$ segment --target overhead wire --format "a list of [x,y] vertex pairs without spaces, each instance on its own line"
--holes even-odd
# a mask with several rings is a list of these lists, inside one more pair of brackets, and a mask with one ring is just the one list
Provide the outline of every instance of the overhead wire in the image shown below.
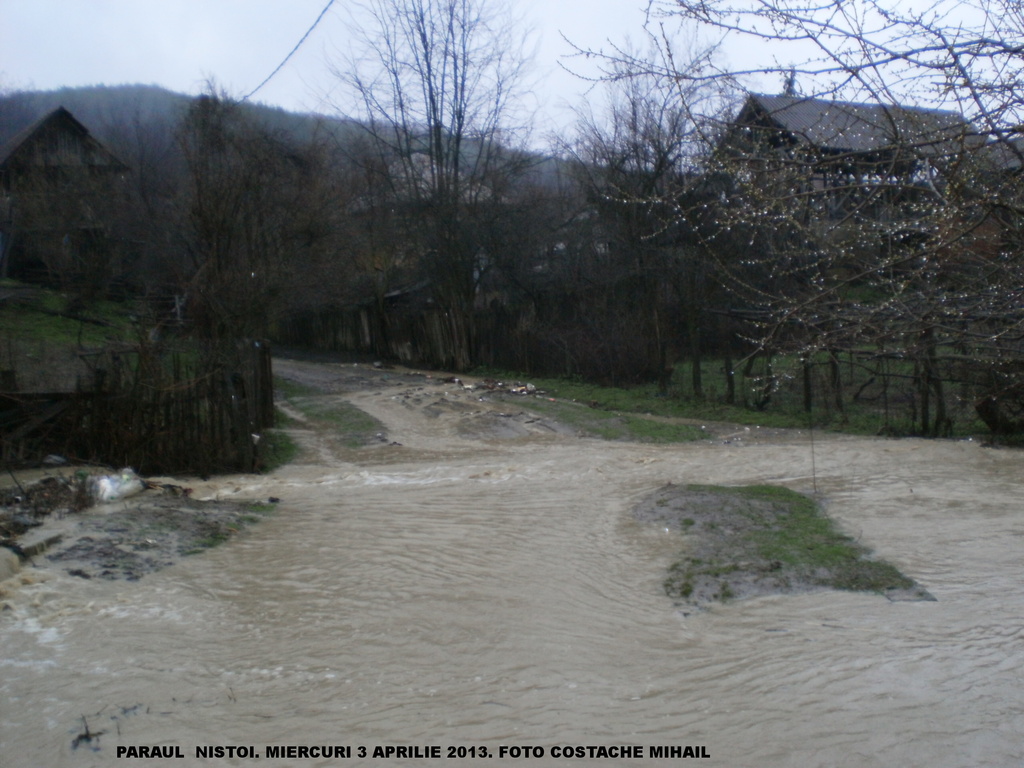
[[258,85],[250,92],[241,98],[242,101],[246,101],[254,95],[268,83],[287,63],[300,48],[319,24],[336,0],[329,0],[316,19],[299,41],[274,70]]

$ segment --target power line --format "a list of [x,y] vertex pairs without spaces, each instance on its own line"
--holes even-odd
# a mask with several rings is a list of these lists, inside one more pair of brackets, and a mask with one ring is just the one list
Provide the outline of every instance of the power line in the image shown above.
[[243,97],[242,101],[247,100],[254,95],[276,75],[299,49],[314,30],[334,3],[336,0],[329,0],[327,4],[310,27],[294,47],[274,70],[254,89]]

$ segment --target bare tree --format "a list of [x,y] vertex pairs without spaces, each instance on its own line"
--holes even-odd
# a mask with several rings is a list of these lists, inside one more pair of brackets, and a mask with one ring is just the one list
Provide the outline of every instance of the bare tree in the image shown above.
[[442,361],[462,370],[470,365],[473,345],[473,308],[479,282],[487,267],[486,252],[470,224],[477,211],[496,196],[494,175],[515,172],[522,160],[511,150],[517,94],[525,64],[521,40],[503,5],[489,0],[369,0],[358,6],[356,34],[361,44],[353,57],[335,66],[336,76],[353,92],[378,156],[378,166],[387,168],[406,237],[412,250],[416,251],[444,319],[451,342],[451,359]]
[[[881,103],[931,106],[957,110],[978,127],[998,135],[1021,121],[1020,58],[1024,21],[1024,11],[1016,0],[980,0],[970,3],[936,0],[923,5],[871,0],[810,5],[799,0],[774,0],[764,3],[725,0],[691,3],[680,0],[650,0],[649,11],[652,19],[679,18],[737,37],[743,44],[773,43],[776,63],[715,74],[733,77],[776,72],[810,87],[809,95],[833,94],[848,98],[862,97]],[[794,61],[790,46],[799,53]]]
[[277,310],[285,304],[284,290],[288,285],[296,289],[295,274],[303,275],[318,245],[330,234],[323,185],[328,176],[317,145],[301,146],[282,134],[265,128],[245,112],[245,107],[223,96],[211,94],[196,99],[185,118],[178,137],[188,170],[183,206],[188,233],[185,242],[189,263],[181,278],[187,284],[191,313],[201,330],[213,337],[231,338],[266,334]]
[[176,123],[164,115],[155,115],[145,111],[138,95],[134,104],[125,110],[111,110],[102,128],[108,145],[126,164],[130,193],[117,207],[120,236],[133,243],[134,257],[129,282],[133,290],[156,301],[158,307],[174,288],[174,277],[179,271],[183,240],[181,224],[174,201],[178,199],[184,176],[182,157],[176,138]]
[[[707,201],[707,177],[702,171],[709,147],[701,113],[720,109],[723,95],[681,77],[674,77],[649,66],[635,68],[641,57],[629,55],[608,68],[608,104],[605,115],[596,116],[588,110],[581,114],[578,139],[574,150],[578,175],[603,224],[604,242],[615,265],[612,281],[631,284],[627,291],[616,291],[615,306],[605,310],[609,317],[630,309],[639,315],[630,322],[631,336],[627,343],[637,350],[649,349],[649,362],[636,372],[643,379],[656,375],[666,391],[671,365],[678,354],[687,353],[693,365],[691,383],[694,394],[702,397],[700,328],[712,282],[707,255],[698,232],[702,226],[700,212]],[[712,52],[697,48],[697,54],[688,58],[688,71],[697,71]]]

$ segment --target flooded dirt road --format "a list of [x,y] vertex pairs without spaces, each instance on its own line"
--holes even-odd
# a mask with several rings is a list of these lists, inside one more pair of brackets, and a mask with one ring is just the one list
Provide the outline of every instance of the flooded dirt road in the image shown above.
[[[0,761],[5,767],[163,764],[115,759],[118,745],[180,747],[187,765],[243,765],[249,758],[195,756],[197,746],[251,745],[262,755],[258,765],[662,765],[676,762],[650,757],[650,746],[701,745],[716,766],[1018,766],[1024,761],[1024,626],[1022,454],[966,442],[901,441],[742,430],[694,445],[656,446],[583,439],[530,414],[528,400],[490,399],[454,383],[361,367],[278,361],[276,374],[320,387],[357,405],[385,425],[377,446],[344,448],[327,425],[296,421],[293,432],[307,448],[298,461],[270,475],[188,480],[196,497],[246,501],[280,497],[277,513],[217,548],[132,583],[76,579],[54,565],[28,570],[7,590],[0,618]],[[771,483],[809,492],[816,486],[829,512],[844,528],[926,588],[936,602],[891,602],[878,595],[834,592],[770,596],[720,605],[700,614],[681,611],[662,592],[665,570],[683,543],[679,533],[636,521],[629,512],[637,501],[666,483]],[[364,745],[366,759],[267,759],[266,745]],[[643,745],[644,758],[572,759],[553,757],[555,746]],[[545,750],[537,759],[445,758],[448,748],[529,746]],[[440,745],[443,758],[372,759],[375,745]]]

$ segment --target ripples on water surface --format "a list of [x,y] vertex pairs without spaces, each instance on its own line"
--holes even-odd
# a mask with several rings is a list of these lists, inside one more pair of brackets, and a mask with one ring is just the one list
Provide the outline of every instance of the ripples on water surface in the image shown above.
[[[681,542],[676,535],[632,521],[630,504],[665,482],[782,482],[798,490],[811,491],[809,445],[795,437],[774,445],[650,447],[563,439],[515,441],[453,452],[443,463],[407,461],[332,467],[294,466],[267,478],[236,478],[208,490],[248,498],[283,497],[280,513],[226,545],[135,583],[88,582],[57,574],[17,590],[0,622],[4,656],[0,687],[0,761],[5,767],[113,765],[116,744],[218,744],[440,744],[445,745],[702,744],[720,766],[1017,766],[1024,760],[1024,602],[1021,578],[1020,454],[961,443],[834,438],[816,443],[817,484],[833,517],[931,591],[937,603],[892,603],[878,596],[829,592],[748,600],[686,617],[660,591],[664,571]],[[84,715],[101,736],[101,751],[71,747]],[[243,764],[226,758],[195,761],[206,766]],[[607,765],[661,764],[667,761],[603,761]],[[339,764],[286,760],[289,765]],[[563,764],[547,757],[530,765]]]

